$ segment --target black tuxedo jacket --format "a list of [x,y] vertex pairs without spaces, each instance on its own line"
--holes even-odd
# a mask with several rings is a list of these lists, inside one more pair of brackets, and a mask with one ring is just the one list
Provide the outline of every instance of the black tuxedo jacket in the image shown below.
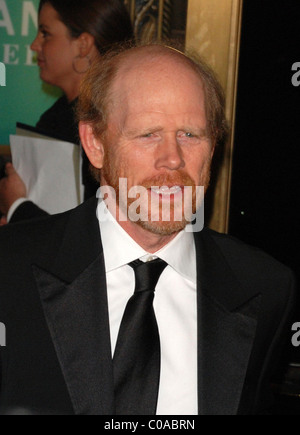
[[[0,347],[1,365],[1,384],[0,401],[2,409],[21,408],[65,414],[110,415],[114,413],[113,379],[105,269],[95,201],[90,200],[73,211],[35,221],[7,226],[0,230],[0,321],[6,325],[6,347]],[[257,249],[253,249],[234,239],[206,229],[195,235],[198,275],[198,361],[199,415],[216,415],[255,414],[261,412],[265,403],[264,391],[269,381],[270,368],[278,356],[278,351],[289,320],[289,316],[294,302],[293,277],[289,270]]]

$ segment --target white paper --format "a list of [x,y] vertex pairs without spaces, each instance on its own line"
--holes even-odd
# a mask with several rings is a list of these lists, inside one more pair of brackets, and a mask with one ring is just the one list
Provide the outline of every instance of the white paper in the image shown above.
[[49,140],[23,136],[11,135],[10,141],[13,165],[27,187],[27,197],[41,208],[51,214],[61,213],[71,209],[77,206],[82,202],[83,194],[83,187],[81,183],[81,166],[80,147],[71,143],[54,140]]

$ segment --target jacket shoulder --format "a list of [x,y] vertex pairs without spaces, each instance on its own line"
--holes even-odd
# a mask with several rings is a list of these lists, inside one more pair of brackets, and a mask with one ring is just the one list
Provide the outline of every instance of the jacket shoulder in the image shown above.
[[95,232],[100,227],[97,225],[96,210],[97,199],[93,198],[74,209],[61,214],[49,216],[41,218],[8,225],[0,229],[0,265],[6,265],[10,269],[30,264],[50,259],[50,261],[54,260],[66,239],[67,241],[67,251],[65,254],[68,259],[71,252],[73,256],[80,256],[81,249],[85,249],[84,253],[88,253],[92,250],[90,246],[96,246],[97,253],[99,243],[95,242]]
[[209,238],[221,252],[229,265],[239,277],[245,277],[253,281],[262,280],[268,280],[275,281],[278,279],[291,280],[295,279],[294,274],[291,269],[261,249],[246,243],[230,235],[219,233],[209,229],[205,229],[203,233],[205,238]]
[[70,212],[67,212],[59,215],[49,216],[32,220],[10,224],[0,229],[0,263],[3,264],[7,258],[11,259],[21,255],[28,255],[32,252],[39,252],[47,249],[59,240],[68,221]]

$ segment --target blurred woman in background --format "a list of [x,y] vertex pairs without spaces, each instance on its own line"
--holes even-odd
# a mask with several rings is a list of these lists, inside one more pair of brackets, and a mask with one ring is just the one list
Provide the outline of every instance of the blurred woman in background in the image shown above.
[[[41,117],[36,126],[40,133],[66,141],[79,144],[78,127],[75,120],[75,107],[82,79],[94,60],[100,57],[116,44],[125,42],[133,38],[133,30],[128,12],[122,0],[41,0],[39,8],[38,33],[30,48],[37,53],[37,58],[41,79],[48,84],[56,86],[63,91],[63,96],[48,110]],[[7,215],[9,223],[41,216],[47,214],[34,204],[26,199],[26,187],[10,163],[6,167],[6,177],[0,181],[0,211],[4,216],[2,223],[6,223]],[[87,157],[83,153],[82,177],[85,191],[84,196],[85,200],[95,195],[98,186],[89,172],[89,163]]]

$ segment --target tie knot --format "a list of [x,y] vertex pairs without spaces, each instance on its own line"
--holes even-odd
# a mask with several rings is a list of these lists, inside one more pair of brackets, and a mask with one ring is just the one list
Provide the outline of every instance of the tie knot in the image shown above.
[[158,259],[145,263],[139,260],[137,260],[129,264],[134,270],[136,283],[135,288],[135,292],[155,291],[156,286],[161,275],[164,270],[167,266],[167,263],[160,259]]

